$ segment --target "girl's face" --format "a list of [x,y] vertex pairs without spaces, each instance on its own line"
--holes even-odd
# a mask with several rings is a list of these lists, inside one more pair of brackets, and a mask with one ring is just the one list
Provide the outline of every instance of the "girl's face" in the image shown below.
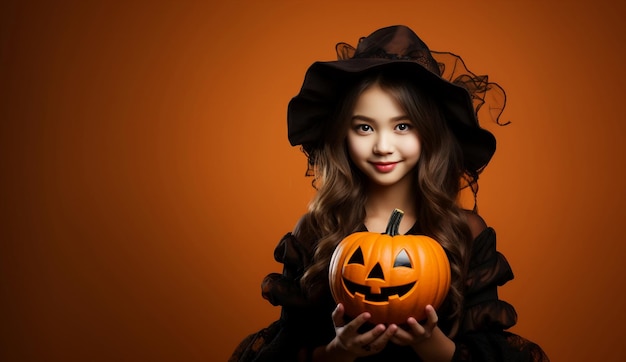
[[381,186],[391,186],[406,178],[412,172],[420,157],[421,147],[417,132],[413,124],[394,98],[375,84],[365,90],[359,97],[353,110],[347,137],[348,151],[351,159],[355,164],[368,178],[372,182]]

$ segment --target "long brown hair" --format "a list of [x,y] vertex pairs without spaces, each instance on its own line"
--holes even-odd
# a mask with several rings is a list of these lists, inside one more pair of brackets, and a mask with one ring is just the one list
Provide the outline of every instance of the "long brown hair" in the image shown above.
[[360,95],[367,89],[376,84],[391,95],[405,111],[416,128],[421,145],[420,159],[414,171],[416,175],[416,195],[417,225],[420,232],[437,240],[447,252],[451,266],[452,284],[446,301],[450,311],[451,335],[455,331],[462,316],[464,287],[467,273],[470,246],[472,239],[469,227],[457,202],[463,170],[462,154],[458,145],[435,101],[417,86],[404,80],[401,74],[386,72],[367,75],[346,93],[333,119],[325,128],[323,146],[315,150],[314,159],[315,185],[317,192],[310,203],[309,210],[294,231],[296,237],[308,240],[316,240],[314,256],[311,264],[307,266],[301,282],[303,289],[314,295],[328,286],[328,273],[329,261],[336,246],[343,238],[361,228],[365,218],[365,206],[367,199],[365,176],[353,165],[346,149],[346,138],[353,109]]

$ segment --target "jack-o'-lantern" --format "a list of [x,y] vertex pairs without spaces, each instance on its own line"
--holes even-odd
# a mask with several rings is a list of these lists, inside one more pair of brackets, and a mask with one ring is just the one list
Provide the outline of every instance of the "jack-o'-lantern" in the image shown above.
[[399,235],[398,231],[403,212],[397,209],[392,213],[385,233],[359,232],[349,235],[338,244],[331,258],[329,273],[329,280],[332,294],[336,302],[344,304],[346,316],[354,317],[366,311],[371,314],[370,322],[388,324],[393,323],[402,324],[411,316],[419,320],[425,319],[425,307],[430,304],[436,309],[440,306],[447,294],[450,284],[450,265],[444,250],[438,242],[428,236],[420,235]]

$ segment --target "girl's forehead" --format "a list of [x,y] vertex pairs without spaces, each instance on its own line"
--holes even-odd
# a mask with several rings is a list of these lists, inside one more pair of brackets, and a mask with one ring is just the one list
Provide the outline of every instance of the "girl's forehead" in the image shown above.
[[386,87],[382,87],[378,84],[374,84],[367,88],[357,97],[353,106],[353,113],[358,109],[368,109],[375,110],[379,107],[386,106],[394,109],[399,113],[407,113],[407,104],[405,104],[399,90]]
[[394,111],[401,112],[402,108],[393,93],[386,90],[377,85],[374,85],[363,91],[358,97],[355,104],[354,109],[355,113],[358,109],[374,112]]

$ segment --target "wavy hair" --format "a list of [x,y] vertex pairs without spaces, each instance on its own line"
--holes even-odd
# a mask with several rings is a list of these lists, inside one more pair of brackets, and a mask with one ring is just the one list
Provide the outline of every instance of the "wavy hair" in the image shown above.
[[313,242],[315,246],[312,262],[306,268],[301,281],[301,288],[313,297],[328,286],[328,271],[330,259],[335,248],[342,239],[361,228],[364,222],[367,197],[366,177],[351,161],[347,151],[346,139],[353,110],[360,95],[373,85],[378,85],[395,99],[407,114],[416,128],[421,146],[420,159],[414,171],[415,176],[417,223],[420,232],[437,240],[446,251],[451,265],[451,287],[446,300],[450,312],[451,336],[455,333],[462,315],[464,288],[467,273],[472,236],[461,209],[457,202],[463,174],[463,163],[461,150],[453,134],[449,129],[437,104],[427,93],[404,79],[401,74],[387,71],[375,73],[366,76],[346,93],[331,122],[325,128],[323,145],[315,150],[313,155],[315,176],[314,185],[317,191],[310,203],[308,212],[299,223],[294,231],[295,237]]

